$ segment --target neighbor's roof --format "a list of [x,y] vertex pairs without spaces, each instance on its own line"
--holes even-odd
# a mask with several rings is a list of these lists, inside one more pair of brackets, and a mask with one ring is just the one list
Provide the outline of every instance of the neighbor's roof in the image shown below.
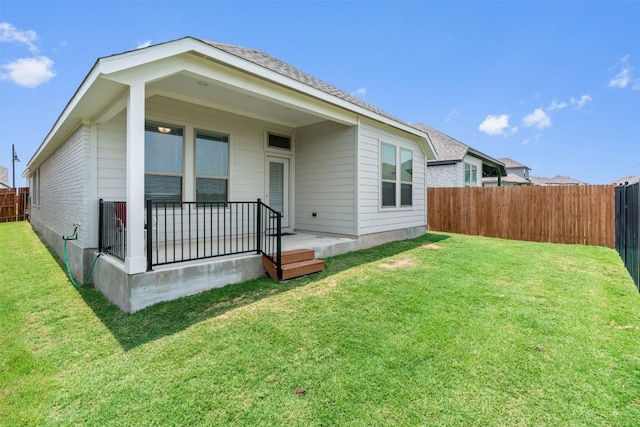
[[531,182],[535,185],[539,185],[543,186],[548,185],[585,185],[586,183],[582,181],[566,176],[558,175],[552,178],[542,177],[530,177]]
[[507,176],[505,166],[502,162],[475,149],[441,132],[422,123],[420,123],[413,126],[423,131],[428,134],[431,141],[437,153],[437,158],[427,163],[432,165],[453,163],[463,161],[466,154],[473,156],[482,160],[484,164],[498,168],[502,176]]
[[640,181],[640,175],[633,175],[629,176],[626,176],[616,180],[611,183],[611,184],[618,185],[622,185],[635,183]]
[[503,163],[504,163],[505,167],[509,169],[510,168],[525,168],[531,170],[529,167],[509,158],[499,158],[497,159]]
[[[530,181],[516,174],[509,173],[500,180],[503,186],[507,184],[529,185],[533,184]],[[483,177],[483,181],[488,182],[497,182],[497,177]]]

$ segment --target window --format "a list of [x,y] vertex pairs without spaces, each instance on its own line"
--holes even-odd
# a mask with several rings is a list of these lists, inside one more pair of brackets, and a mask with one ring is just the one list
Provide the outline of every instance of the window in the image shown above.
[[477,166],[469,164],[470,163],[465,163],[465,186],[477,186]]
[[156,123],[145,123],[145,198],[160,202],[182,202],[183,155],[183,129],[169,125]]
[[278,135],[270,133],[268,133],[268,146],[272,148],[278,148],[282,149],[291,150],[291,138],[287,136]]
[[381,143],[381,201],[382,208],[383,207],[412,206],[412,202],[413,186],[412,182],[413,162],[413,152],[402,148],[398,150],[395,146],[385,143]]
[[396,160],[396,147],[383,143],[381,147],[382,187],[381,191],[382,195],[382,207],[396,207],[396,189],[397,185]]
[[201,202],[223,202],[228,200],[229,151],[228,136],[198,131],[196,133],[196,146],[195,150],[196,162],[196,201]]
[[401,206],[412,206],[412,151],[404,149],[400,149],[400,154],[401,180]]

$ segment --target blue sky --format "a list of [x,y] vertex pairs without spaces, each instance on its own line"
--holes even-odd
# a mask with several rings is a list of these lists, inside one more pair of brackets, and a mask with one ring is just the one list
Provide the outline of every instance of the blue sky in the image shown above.
[[532,175],[549,177],[564,175],[594,184],[608,183],[623,176],[640,174],[640,1],[326,1],[60,1],[0,0],[0,165],[11,168],[11,143],[15,144],[21,162],[16,164],[16,186],[24,185],[23,169],[97,59],[143,46],[190,36],[259,49],[362,99],[407,122],[423,122],[491,156],[511,158],[532,168]]

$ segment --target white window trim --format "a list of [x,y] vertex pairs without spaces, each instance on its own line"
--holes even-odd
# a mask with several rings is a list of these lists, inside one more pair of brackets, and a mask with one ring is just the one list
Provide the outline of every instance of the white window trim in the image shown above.
[[[409,181],[401,181],[401,152],[403,149],[412,153],[412,162],[415,161],[415,154],[414,150],[396,143],[392,143],[380,140],[379,143],[379,159],[378,163],[379,171],[378,194],[379,200],[378,207],[378,211],[392,211],[413,210],[415,206],[414,203],[413,190],[415,186],[415,182],[413,180],[413,173],[411,182],[412,188],[412,205],[401,205],[401,192],[402,184],[409,184]],[[382,206],[382,183],[390,180],[383,180],[382,175],[382,144],[394,147],[396,154],[396,199],[395,206]]]
[[[269,128],[264,128],[264,151],[267,153],[272,153],[276,155],[283,156],[293,156],[295,149],[295,133]],[[269,134],[289,138],[291,144],[290,149],[275,147],[269,145]]]

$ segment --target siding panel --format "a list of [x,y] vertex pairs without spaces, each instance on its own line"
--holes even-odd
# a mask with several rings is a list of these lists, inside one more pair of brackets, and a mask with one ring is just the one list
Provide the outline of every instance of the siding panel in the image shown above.
[[[426,226],[426,201],[425,197],[426,187],[426,161],[424,155],[417,142],[408,136],[378,125],[372,122],[364,121],[359,125],[359,180],[358,184],[359,198],[359,235],[389,231],[421,226]],[[384,142],[413,151],[413,208],[381,209],[380,205],[379,146],[380,142]]]
[[[298,129],[296,133],[296,228],[303,230],[351,235],[356,234],[355,160],[355,128],[327,122]],[[311,216],[315,212],[317,217]]]

